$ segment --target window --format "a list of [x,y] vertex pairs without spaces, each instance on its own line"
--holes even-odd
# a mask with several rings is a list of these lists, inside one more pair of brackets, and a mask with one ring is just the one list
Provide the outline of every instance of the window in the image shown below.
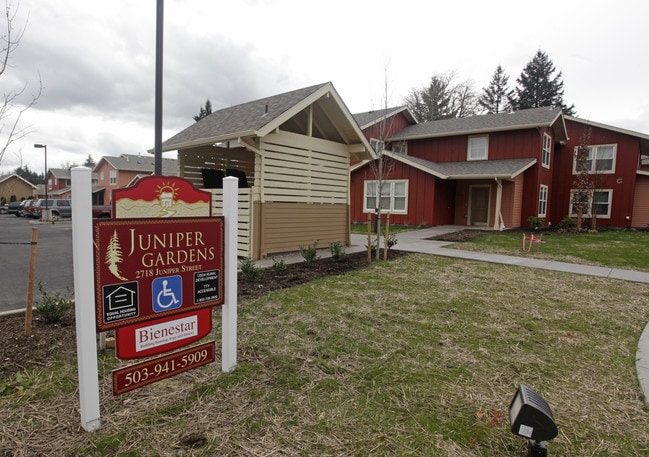
[[467,160],[486,160],[488,157],[488,136],[475,136],[469,137],[468,146]]
[[548,188],[548,186],[546,185],[541,185],[540,187],[539,202],[538,213],[538,217],[545,217],[547,213]]
[[113,185],[117,183],[117,175],[116,170],[109,170],[109,182],[112,186]]
[[383,141],[377,139],[371,138],[370,140],[370,144],[376,153],[379,154],[383,152],[385,145]]
[[543,139],[542,160],[542,166],[546,168],[550,168],[551,147],[552,141],[550,135],[544,133]]
[[405,141],[400,141],[398,142],[394,142],[390,144],[391,151],[392,151],[399,154],[406,155],[408,154],[407,146],[407,142]]
[[[391,213],[407,214],[407,198],[408,180],[391,180],[381,182],[381,189],[380,202],[382,211],[387,211]],[[378,185],[377,181],[365,181],[364,212],[374,212],[377,205],[377,191]]]
[[104,171],[101,171],[100,174],[100,180],[102,180],[103,182],[104,178]]
[[[599,145],[597,146],[588,146],[589,152],[584,164],[585,169],[590,173],[596,173],[611,174],[615,172],[616,149],[616,145]],[[577,174],[577,153],[578,149],[576,146],[573,163],[573,174]]]
[[577,216],[577,202],[582,202],[587,205],[583,216],[587,217],[591,217],[590,209],[592,204],[592,208],[598,218],[610,218],[612,199],[612,190],[596,190],[592,193],[592,197],[588,192],[573,190],[571,192],[570,214],[572,218]]

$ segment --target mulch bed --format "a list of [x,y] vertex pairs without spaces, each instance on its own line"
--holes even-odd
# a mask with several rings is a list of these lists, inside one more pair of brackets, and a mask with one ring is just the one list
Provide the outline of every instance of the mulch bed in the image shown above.
[[[72,308],[57,324],[45,323],[40,317],[37,310],[34,310],[31,335],[25,336],[25,319],[23,314],[8,315],[0,317],[0,379],[11,377],[14,373],[47,365],[52,362],[57,354],[66,357],[76,357],[76,346],[74,310]],[[281,272],[271,267],[262,270],[259,280],[252,282],[246,282],[240,272],[238,279],[238,303],[244,304],[270,291],[288,288],[323,277],[342,274],[367,266],[367,253],[353,253],[346,256],[343,260],[335,261],[330,258],[316,260],[310,267],[303,262],[286,265],[286,270]],[[401,251],[390,250],[388,258],[392,259],[408,254]]]

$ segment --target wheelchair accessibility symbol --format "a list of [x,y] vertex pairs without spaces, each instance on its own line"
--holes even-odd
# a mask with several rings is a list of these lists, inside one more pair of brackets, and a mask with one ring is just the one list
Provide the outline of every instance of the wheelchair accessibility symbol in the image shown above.
[[182,304],[182,280],[181,276],[169,276],[167,277],[157,278],[152,281],[153,312],[162,312],[179,308]]

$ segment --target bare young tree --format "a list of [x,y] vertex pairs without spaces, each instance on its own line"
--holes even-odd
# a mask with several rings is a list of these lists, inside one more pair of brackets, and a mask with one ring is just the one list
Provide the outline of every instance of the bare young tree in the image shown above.
[[[42,86],[39,79],[38,91],[27,96],[27,82],[20,87],[11,89],[5,89],[2,100],[0,100],[0,164],[2,163],[5,153],[12,144],[30,134],[29,128],[21,125],[22,116],[29,109],[35,105],[41,94]],[[4,22],[2,33],[0,37],[0,81],[5,81],[7,69],[11,68],[10,63],[11,56],[17,49],[25,31],[25,27],[17,27],[15,23],[18,10],[18,5],[14,8],[10,0],[5,0]],[[27,98],[27,102],[20,102],[23,97]]]
[[571,198],[572,207],[577,216],[577,230],[581,231],[583,227],[583,218],[590,212],[594,221],[595,217],[593,210],[593,200],[595,188],[593,180],[591,176],[591,167],[589,161],[590,150],[588,146],[588,142],[590,137],[590,127],[584,133],[575,151],[575,170],[576,174],[573,183],[573,192]]
[[384,195],[384,183],[391,174],[396,164],[395,160],[385,154],[386,150],[386,139],[390,132],[394,118],[387,117],[388,111],[388,89],[387,70],[384,79],[384,96],[382,109],[385,113],[385,117],[378,123],[378,136],[372,144],[378,159],[370,162],[370,173],[374,177],[376,188],[375,217],[376,215],[376,251],[375,256],[378,261],[380,257],[380,244],[382,230],[381,225],[382,206],[381,202]]

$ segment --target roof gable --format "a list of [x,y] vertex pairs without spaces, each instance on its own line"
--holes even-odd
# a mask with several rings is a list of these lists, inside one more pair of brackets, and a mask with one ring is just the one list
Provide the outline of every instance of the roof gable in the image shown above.
[[553,127],[556,141],[567,141],[567,132],[562,112],[560,108],[543,107],[506,113],[490,114],[425,122],[409,126],[391,136],[388,140],[407,140],[449,136],[486,133],[499,131],[516,130],[541,127]]
[[410,124],[415,124],[418,122],[413,114],[407,106],[401,106],[399,107],[382,109],[380,110],[374,110],[366,112],[353,114],[354,118],[362,130],[364,130],[390,117],[395,116],[402,112]]
[[163,142],[162,151],[168,151],[215,144],[214,143],[249,137],[262,137],[278,129],[289,132],[302,134],[349,145],[353,144],[360,158],[367,158],[373,153],[369,144],[331,83],[324,83],[218,110]]
[[0,183],[4,182],[10,179],[17,179],[23,182],[34,189],[37,189],[38,186],[33,184],[25,179],[19,175],[15,173],[12,173],[4,175],[0,175]]
[[645,154],[649,154],[649,135],[642,133],[608,125],[587,120],[576,117],[570,116],[565,116],[566,120],[583,124],[627,135],[635,137],[639,139],[640,144],[641,148],[641,152]]
[[[153,173],[155,169],[155,156],[148,156],[128,154],[123,154],[119,156],[103,156],[94,168],[98,170],[104,162],[110,164],[115,170],[139,172],[149,173]],[[175,159],[162,158],[162,168],[163,174],[173,176],[178,175],[178,161]]]

